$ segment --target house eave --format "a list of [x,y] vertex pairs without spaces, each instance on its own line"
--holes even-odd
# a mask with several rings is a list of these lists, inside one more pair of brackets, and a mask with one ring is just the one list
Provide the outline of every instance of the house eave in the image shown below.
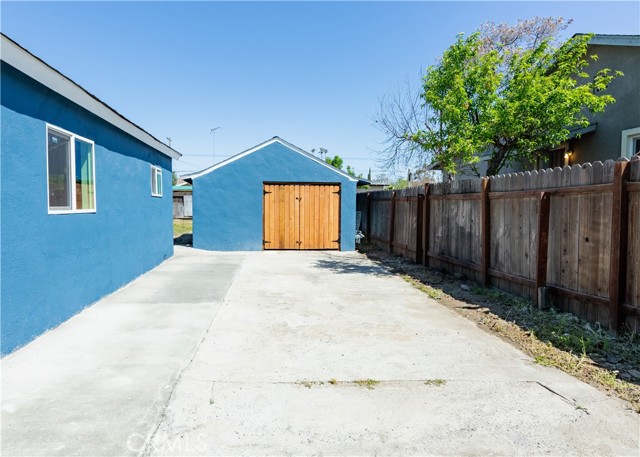
[[31,78],[97,116],[115,127],[125,132],[145,144],[173,159],[179,159],[181,154],[123,116],[79,85],[15,42],[5,35],[1,33],[1,60]]
[[[635,47],[640,46],[640,35],[625,35],[603,34],[595,34],[589,41],[589,45],[619,46],[628,46]],[[578,33],[573,36],[581,36],[586,35],[582,33]]]
[[581,136],[588,133],[595,132],[597,129],[597,123],[593,123],[585,127],[578,128],[570,130],[569,131],[569,138],[567,139],[573,139],[577,137],[577,136]]

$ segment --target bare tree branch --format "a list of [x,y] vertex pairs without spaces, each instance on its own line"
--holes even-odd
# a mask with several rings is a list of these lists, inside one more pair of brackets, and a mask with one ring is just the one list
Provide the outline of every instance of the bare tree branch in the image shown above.
[[419,132],[425,129],[431,131],[426,110],[423,106],[420,90],[413,88],[408,80],[392,93],[379,99],[379,109],[374,118],[374,125],[387,136],[382,144],[386,146],[380,153],[381,161],[384,167],[394,168],[399,165],[405,166],[412,165],[423,165],[432,155],[423,149],[418,138]]

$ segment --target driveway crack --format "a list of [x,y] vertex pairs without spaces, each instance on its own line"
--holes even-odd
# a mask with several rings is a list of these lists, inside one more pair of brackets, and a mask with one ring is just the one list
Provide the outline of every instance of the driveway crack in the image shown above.
[[580,405],[574,400],[569,399],[551,388],[542,383],[538,381],[534,381],[534,382],[548,391],[554,394],[559,397],[565,402],[576,409],[576,410],[580,410],[584,412],[588,415],[590,414],[586,408]]
[[171,384],[171,390],[169,395],[166,400],[162,405],[162,412],[158,422],[152,433],[149,435],[144,447],[138,455],[141,456],[149,456],[152,449],[152,444],[161,426],[167,417],[167,411],[169,406],[175,395],[176,387],[181,380],[185,371],[189,368],[196,356],[203,342],[209,333],[214,322],[222,308],[228,303],[225,296],[221,303],[216,310],[206,330],[198,342],[191,356],[186,364],[182,367],[174,380]]

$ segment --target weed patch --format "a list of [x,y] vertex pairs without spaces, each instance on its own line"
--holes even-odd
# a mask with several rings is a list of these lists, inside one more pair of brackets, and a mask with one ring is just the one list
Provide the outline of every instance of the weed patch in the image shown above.
[[444,295],[443,291],[437,288],[435,288],[429,285],[424,284],[421,282],[416,280],[408,275],[402,275],[403,279],[411,284],[418,289],[425,293],[431,298],[437,300],[441,299]]
[[381,382],[376,380],[370,379],[364,379],[360,380],[356,380],[352,383],[360,387],[365,387],[368,389],[374,389],[376,385],[377,385]]
[[417,265],[369,246],[361,244],[360,251],[372,260],[382,264],[430,297],[483,327],[498,334],[531,356],[537,364],[560,369],[608,393],[628,401],[636,412],[640,413],[640,377],[638,368],[640,364],[640,335],[629,331],[615,338],[598,325],[593,325],[571,314],[550,310],[539,310],[535,304],[522,298],[494,289],[479,287],[470,287],[461,275],[457,277]]

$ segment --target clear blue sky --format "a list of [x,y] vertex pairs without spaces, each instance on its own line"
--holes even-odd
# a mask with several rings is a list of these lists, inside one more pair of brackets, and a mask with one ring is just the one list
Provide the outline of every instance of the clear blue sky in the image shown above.
[[172,146],[185,156],[173,166],[178,171],[194,171],[210,165],[214,142],[209,129],[220,126],[215,141],[217,162],[277,135],[307,150],[322,147],[345,158],[345,162],[365,174],[371,166],[374,177],[381,172],[376,153],[384,136],[372,126],[379,99],[408,78],[418,84],[421,71],[436,60],[460,32],[471,33],[485,21],[510,22],[540,16],[562,16],[575,20],[565,33],[566,37],[578,32],[640,34],[640,2],[292,2],[103,2],[0,2],[1,31],[160,139],[172,137]]

